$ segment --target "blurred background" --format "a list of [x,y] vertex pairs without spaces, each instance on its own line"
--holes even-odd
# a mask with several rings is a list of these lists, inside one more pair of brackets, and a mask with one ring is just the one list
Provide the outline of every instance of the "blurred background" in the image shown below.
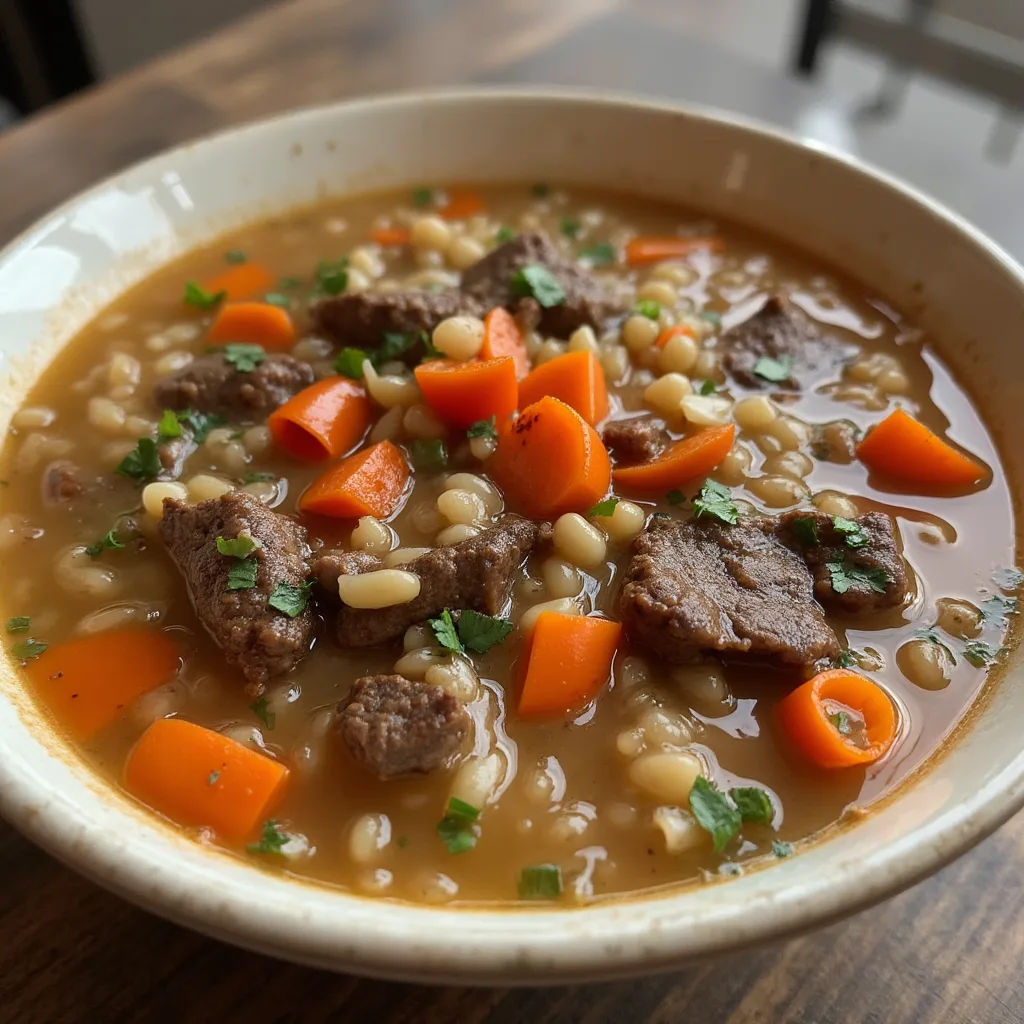
[[[1024,176],[1024,0],[677,0],[668,4],[607,0],[603,14],[572,35],[571,54],[554,43],[475,76],[481,83],[547,82],[626,89],[707,104],[757,117],[859,155],[912,181],[957,209],[1017,253],[1024,253],[1024,201]],[[79,91],[205,36],[271,5],[264,0],[0,0],[0,126],[11,124]],[[444,11],[447,0],[409,0],[402,12],[418,20]],[[436,64],[444,54],[423,54],[423,83],[443,83]],[[550,0],[549,7],[570,16],[582,0]],[[673,32],[659,31],[658,18],[672,18]],[[375,6],[375,0],[335,0],[339,4]],[[514,8],[521,0],[479,0]]]

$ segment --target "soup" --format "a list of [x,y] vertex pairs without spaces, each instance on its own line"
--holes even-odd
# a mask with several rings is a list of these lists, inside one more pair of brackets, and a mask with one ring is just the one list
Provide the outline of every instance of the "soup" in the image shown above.
[[99,774],[199,840],[261,865],[361,893],[434,903],[519,900],[580,901],[733,874],[780,858],[903,780],[949,736],[1003,655],[1017,588],[1012,505],[994,445],[974,406],[920,332],[880,299],[784,247],[735,227],[647,201],[537,185],[437,189],[343,200],[244,228],[162,270],[109,308],[60,354],[13,418],[0,474],[8,647],[29,688]]

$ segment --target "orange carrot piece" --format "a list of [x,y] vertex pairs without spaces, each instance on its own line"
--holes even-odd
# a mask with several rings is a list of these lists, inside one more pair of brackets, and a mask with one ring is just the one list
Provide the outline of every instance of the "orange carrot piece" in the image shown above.
[[360,384],[343,377],[329,377],[306,388],[270,414],[267,423],[275,443],[288,453],[302,459],[317,460],[344,455],[360,442],[370,425],[372,417],[371,404]]
[[969,486],[978,482],[986,476],[986,469],[981,463],[957,450],[903,410],[898,408],[868,432],[857,448],[857,456],[870,470],[908,482],[951,487]]
[[610,484],[611,467],[608,453],[596,431],[573,409],[554,397],[545,397],[522,410],[519,418],[500,429],[498,447],[487,463],[488,471],[502,489],[508,503],[532,518],[552,519],[566,512],[586,510],[606,495]]
[[486,208],[483,199],[474,191],[467,189],[453,189],[448,192],[447,201],[441,211],[442,217],[448,220],[462,220],[483,213]]
[[401,503],[409,476],[409,467],[401,450],[388,441],[383,441],[348,457],[315,480],[298,499],[299,511],[340,518],[356,518],[367,515],[381,518],[390,515]]
[[[776,706],[776,718],[787,738],[801,754],[823,768],[832,769],[868,765],[878,760],[889,750],[896,736],[898,720],[895,705],[883,688],[865,677],[845,668],[822,672],[795,689]],[[842,711],[852,712],[863,720],[866,746],[856,745],[851,736],[840,731],[840,723],[834,718]]]
[[295,342],[296,328],[288,311],[271,303],[251,301],[222,304],[207,334],[207,341],[213,344],[236,342],[257,344],[269,351],[289,350]]
[[692,328],[685,324],[676,324],[661,331],[656,340],[656,345],[660,348],[664,348],[667,343],[674,337],[679,336],[694,337],[694,332]]
[[275,283],[277,279],[269,269],[257,263],[244,263],[230,268],[205,283],[204,288],[215,296],[223,291],[225,300],[229,302],[243,301],[262,297]]
[[373,242],[384,247],[405,246],[410,243],[410,229],[402,227],[389,227],[385,228],[376,228],[371,233],[371,238]]
[[129,754],[124,771],[125,788],[144,803],[182,826],[211,828],[220,836],[229,840],[240,840],[253,833],[283,793],[289,777],[289,769],[282,764],[221,734],[182,719],[164,718],[155,721],[143,734]]
[[542,612],[538,618],[530,638],[526,674],[518,705],[518,714],[524,718],[555,717],[580,708],[594,699],[609,680],[614,656],[621,640],[622,624],[601,618],[569,615],[552,612]]
[[505,422],[516,408],[518,395],[514,359],[508,355],[497,358],[473,362],[455,362],[447,360],[435,360],[416,366],[414,373],[426,403],[438,417],[456,429],[465,429],[474,423],[494,416],[499,424]]
[[517,380],[524,377],[530,372],[530,364],[521,330],[512,314],[502,307],[496,307],[487,314],[484,321],[484,339],[480,354],[483,359],[487,360],[507,356],[513,358]]
[[712,472],[728,454],[732,446],[736,429],[734,423],[708,428],[695,435],[680,440],[656,459],[636,465],[614,468],[612,477],[616,485],[647,491],[667,491]]
[[595,426],[609,414],[609,403],[604,373],[600,363],[590,351],[565,353],[533,369],[519,384],[519,404],[523,407],[530,405],[545,396],[551,396],[559,399],[579,413],[590,425]]
[[172,678],[177,672],[180,660],[176,644],[167,633],[139,627],[124,627],[89,635],[49,648],[27,665],[26,671],[37,692],[58,721],[78,740],[88,740],[128,712],[139,696]]
[[694,238],[641,236],[631,240],[625,247],[626,263],[631,266],[639,266],[685,256],[697,250],[720,251],[724,248],[723,240],[716,237],[698,237]]

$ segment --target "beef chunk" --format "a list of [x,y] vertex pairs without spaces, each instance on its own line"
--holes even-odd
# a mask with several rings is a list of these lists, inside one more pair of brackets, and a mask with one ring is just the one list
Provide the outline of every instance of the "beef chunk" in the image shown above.
[[[814,592],[818,600],[828,608],[849,613],[865,613],[896,607],[904,603],[911,587],[908,567],[900,552],[896,525],[889,516],[878,512],[870,512],[848,521],[860,529],[856,534],[836,528],[835,518],[815,509],[797,509],[779,516],[778,532],[780,539],[802,557],[814,576]],[[836,588],[836,578],[848,588],[840,592]]]
[[362,551],[350,551],[328,550],[315,559],[313,566],[313,574],[318,584],[326,594],[336,599],[338,595],[338,578],[343,575],[355,575],[376,570],[382,567],[382,560],[375,555]]
[[347,698],[339,706],[338,731],[356,761],[382,780],[410,774],[423,774],[447,767],[459,752],[470,730],[471,719],[461,701],[438,686],[407,679],[399,675],[378,675],[360,678],[354,684]]
[[44,504],[51,506],[61,505],[81,495],[85,488],[80,467],[68,460],[58,460],[49,464],[44,471],[42,477],[42,495]]
[[201,412],[218,414],[233,422],[262,420],[272,411],[314,381],[314,372],[311,366],[288,355],[270,353],[251,371],[242,373],[218,354],[197,359],[181,370],[158,381],[155,388],[155,401],[159,407],[180,410],[188,408]]
[[162,480],[175,480],[180,477],[187,459],[198,447],[190,434],[184,433],[180,437],[165,439],[158,446],[158,454],[162,468],[158,478]]
[[616,463],[634,463],[645,462],[657,457],[666,445],[668,438],[663,424],[651,417],[638,417],[634,418],[612,421],[604,427],[601,437],[605,445],[615,457]]
[[[314,628],[313,612],[309,606],[293,619],[268,606],[268,598],[279,583],[301,586],[308,575],[305,560],[308,554],[305,529],[284,516],[272,512],[254,498],[240,491],[190,506],[176,499],[165,499],[160,531],[171,557],[182,574],[199,619],[222,650],[227,661],[239,669],[251,683],[260,684],[293,668],[307,652]],[[228,589],[228,572],[240,560],[218,553],[216,537],[232,539],[247,535],[262,545],[250,557],[258,562],[256,586],[246,589]]]
[[[312,311],[314,328],[342,346],[373,349],[382,343],[385,333],[430,333],[437,324],[448,317],[461,313],[482,315],[486,311],[454,290],[434,292],[412,290],[391,293],[362,292],[346,293],[320,301]],[[422,348],[409,349],[410,356],[418,357]]]
[[534,232],[520,235],[494,250],[463,273],[461,291],[481,309],[486,310],[502,305],[515,313],[524,299],[513,290],[512,281],[517,272],[530,265],[543,265],[559,282],[565,293],[565,301],[553,307],[539,309],[539,327],[544,333],[565,339],[580,326],[600,327],[605,321],[626,311],[591,273],[564,257],[544,232]]
[[630,637],[672,663],[686,660],[698,651],[709,650],[749,655],[804,666],[839,655],[840,643],[814,600],[811,575],[801,559],[775,538],[773,517],[750,517],[730,526],[711,519],[685,522],[657,519],[637,538],[620,599],[620,616]]
[[[445,609],[470,609],[490,615],[499,615],[504,607],[513,572],[531,552],[542,533],[536,525],[526,520],[510,517],[502,523],[458,544],[436,548],[399,568],[418,576],[421,581],[421,591],[413,601],[381,609],[357,609],[342,605],[338,614],[336,632],[341,646],[353,648],[370,647],[400,639],[409,627],[439,614]],[[330,581],[331,573],[345,555],[328,551],[317,559],[313,570],[318,579]]]
[[[718,343],[726,369],[745,386],[798,390],[823,373],[832,373],[855,352],[854,348],[833,338],[826,338],[809,318],[784,299],[776,296],[770,298],[756,314],[722,335]],[[777,360],[789,367],[789,375],[781,381],[769,381],[754,372],[761,358]]]

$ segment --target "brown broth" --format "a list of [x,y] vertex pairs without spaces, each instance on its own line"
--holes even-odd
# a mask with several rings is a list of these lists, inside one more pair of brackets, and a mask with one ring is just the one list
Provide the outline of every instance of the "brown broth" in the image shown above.
[[[733,226],[713,224],[680,210],[612,195],[557,190],[539,199],[523,186],[484,189],[487,215],[476,227],[491,237],[499,225],[543,226],[555,237],[567,215],[583,222],[581,245],[638,234],[716,233],[726,241],[723,255],[696,253],[684,262],[693,280],[678,289],[683,300],[720,315],[723,330],[755,312],[765,296],[779,289],[832,330],[870,353],[895,355],[911,384],[900,405],[992,466],[992,482],[975,493],[947,496],[882,491],[861,465],[813,461],[808,491],[853,495],[860,512],[877,509],[895,516],[919,591],[905,609],[866,622],[829,616],[850,649],[872,652],[878,668],[867,673],[886,686],[901,710],[901,735],[889,756],[868,770],[820,771],[793,756],[772,725],[772,706],[799,679],[766,666],[730,664],[724,668],[728,701],[691,697],[654,658],[646,662],[651,679],[628,684],[643,650],[619,655],[612,685],[575,718],[537,724],[516,719],[513,698],[521,642],[518,633],[475,661],[486,694],[471,707],[480,723],[476,753],[497,749],[508,763],[503,782],[482,815],[478,845],[469,854],[449,855],[434,831],[447,803],[451,773],[382,783],[357,767],[333,735],[311,735],[318,710],[333,708],[360,674],[392,670],[397,651],[342,652],[322,622],[313,652],[294,674],[270,685],[275,728],[262,728],[240,675],[228,668],[203,630],[149,520],[141,514],[142,532],[122,550],[104,552],[87,566],[109,569],[116,581],[88,590],[59,562],[69,547],[99,540],[123,511],[139,508],[139,488],[111,471],[140,432],[131,422],[106,434],[90,422],[89,399],[110,394],[110,358],[122,352],[140,361],[140,379],[117,400],[127,414],[155,425],[160,413],[151,396],[159,362],[170,352],[202,354],[207,315],[182,307],[184,282],[205,280],[225,269],[225,253],[236,249],[300,285],[286,288],[301,326],[316,263],[350,253],[382,218],[413,216],[406,195],[367,196],[330,203],[243,229],[166,267],[115,303],[63,351],[36,385],[25,406],[56,409],[56,422],[43,428],[12,428],[0,462],[0,535],[7,566],[4,615],[32,617],[32,635],[54,645],[74,636],[83,617],[122,601],[145,606],[178,641],[184,665],[176,682],[81,748],[83,756],[116,786],[128,752],[154,714],[176,714],[212,728],[260,729],[268,752],[293,766],[292,785],[273,815],[288,832],[305,836],[306,852],[278,863],[294,873],[358,891],[426,901],[512,899],[524,865],[560,864],[569,897],[583,899],[684,881],[771,854],[773,839],[799,843],[837,820],[851,804],[864,805],[908,776],[947,737],[985,683],[986,671],[958,656],[946,688],[927,691],[909,681],[896,666],[896,651],[917,630],[935,626],[937,600],[957,597],[978,604],[999,591],[992,574],[1014,564],[1014,521],[1009,490],[995,447],[977,410],[924,337],[880,300],[793,251]],[[631,787],[617,739],[656,705],[689,718],[701,756],[718,785],[760,785],[776,796],[776,829],[749,827],[724,856],[713,853],[709,842],[672,856],[650,818],[657,801]],[[98,496],[50,508],[41,499],[40,473],[54,457],[68,458],[103,481]],[[272,502],[279,512],[294,513],[296,498],[324,467],[300,464],[273,449],[251,456],[244,471],[272,472],[282,482]],[[783,410],[810,424],[846,418],[865,428],[879,421],[893,402],[871,411],[821,392],[785,398]],[[388,814],[392,839],[373,864],[353,864],[348,854],[348,830],[361,814]],[[418,529],[415,508],[437,497],[442,477],[418,478],[408,503],[390,522],[404,546],[430,546],[437,532]],[[606,567],[585,577],[586,610],[614,615],[618,581],[628,553],[612,544]],[[208,471],[239,484],[222,447],[200,446],[182,476]],[[616,410],[642,409],[648,373],[636,368],[613,392]],[[538,559],[514,582],[512,619],[546,594],[537,590]],[[386,250],[384,278],[401,282],[419,270],[408,250]],[[346,544],[352,522],[308,521],[313,542]],[[452,469],[486,472],[461,446]],[[766,457],[741,433],[753,456],[749,479],[756,478]],[[1000,647],[1005,623],[986,626],[983,638]],[[618,268],[628,290],[649,274]],[[745,485],[734,495],[774,514]],[[635,499],[648,510],[679,514],[671,505]],[[723,392],[739,399],[746,391],[725,383]],[[705,676],[722,668],[709,658]]]

